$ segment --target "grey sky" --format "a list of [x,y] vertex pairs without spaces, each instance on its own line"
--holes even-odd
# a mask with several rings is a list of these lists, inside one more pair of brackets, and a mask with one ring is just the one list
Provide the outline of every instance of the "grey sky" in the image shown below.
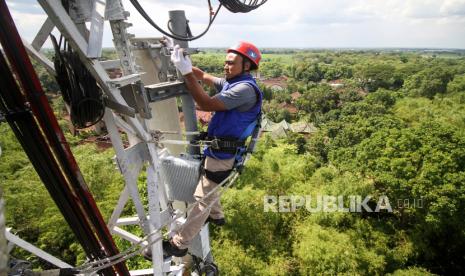
[[[201,47],[227,47],[239,40],[248,40],[255,43],[259,47],[423,47],[446,48],[465,48],[465,0],[336,0],[314,1],[292,0],[283,1],[269,0],[266,4],[258,9],[246,14],[233,14],[223,8],[207,35],[190,45]],[[165,27],[169,10],[183,9],[191,23],[191,29],[195,35],[205,28],[208,18],[207,1],[191,0],[170,1],[164,0],[139,0],[141,4],[160,26]],[[35,0],[8,0],[8,4],[21,33],[28,41],[32,40],[46,16]],[[135,25],[129,31],[140,37],[160,36],[132,7],[128,0],[123,0],[124,7],[132,13],[128,20]],[[104,38],[104,46],[112,46],[110,31],[107,25]],[[218,2],[214,0],[212,3],[217,6]]]

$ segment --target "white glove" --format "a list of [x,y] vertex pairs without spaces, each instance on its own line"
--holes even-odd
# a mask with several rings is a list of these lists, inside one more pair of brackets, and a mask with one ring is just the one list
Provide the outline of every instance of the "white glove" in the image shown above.
[[183,50],[179,45],[175,45],[177,46],[174,46],[173,51],[171,55],[171,60],[175,66],[180,72],[183,76],[188,74],[192,72],[192,64],[190,59],[188,56],[184,56],[183,51]]
[[166,47],[171,48],[174,46],[174,42],[172,38],[165,36],[163,40],[166,46]]

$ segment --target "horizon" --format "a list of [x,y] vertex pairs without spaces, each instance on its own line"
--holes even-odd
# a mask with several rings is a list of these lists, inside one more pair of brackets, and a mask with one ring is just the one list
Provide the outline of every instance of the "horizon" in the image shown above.
[[[270,47],[264,46],[260,49],[269,50],[269,49],[284,50],[355,50],[353,51],[362,50],[393,50],[424,51],[465,51],[465,48],[449,48],[441,47],[443,48],[425,47],[294,47],[296,48],[288,47]],[[213,46],[201,46],[199,47],[192,47],[190,48],[207,49],[226,49],[229,47]],[[115,46],[105,46],[101,49],[115,49]],[[52,47],[43,47],[42,50],[52,50]]]

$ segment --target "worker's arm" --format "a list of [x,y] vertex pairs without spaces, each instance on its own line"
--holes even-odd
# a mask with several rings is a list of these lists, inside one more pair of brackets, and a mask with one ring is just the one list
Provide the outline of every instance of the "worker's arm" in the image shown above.
[[[198,78],[202,80],[206,80],[213,85],[213,76],[205,73],[198,68],[194,69],[189,58],[189,57],[184,56],[182,49],[177,44],[173,49],[171,57],[173,63],[179,71],[184,77],[185,83],[189,92],[192,96],[200,109],[206,111],[220,111],[227,110],[223,102],[215,97],[211,97],[206,93],[202,87],[198,82]],[[196,74],[198,77],[197,79]]]
[[195,73],[189,73],[184,76],[184,80],[189,92],[192,96],[200,109],[204,111],[222,111],[226,110],[224,103],[216,97],[211,97],[206,93],[202,87],[198,82]]
[[195,76],[198,80],[200,80],[207,85],[213,88],[215,88],[214,81],[216,77],[207,73],[206,73],[198,68],[193,66],[192,69],[193,72]]

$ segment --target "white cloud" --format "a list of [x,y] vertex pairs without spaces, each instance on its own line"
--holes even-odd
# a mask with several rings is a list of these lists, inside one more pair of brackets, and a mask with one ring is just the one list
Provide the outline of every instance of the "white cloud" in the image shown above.
[[440,9],[440,13],[444,16],[457,16],[461,17],[465,16],[465,0],[445,0],[443,4]]
[[[261,47],[425,47],[440,47],[465,48],[465,0],[336,0],[314,1],[290,0],[285,1],[269,0],[265,5],[249,13],[243,14],[234,14],[223,8],[208,33],[202,38],[191,43],[194,46],[217,46],[224,47],[234,44],[239,40],[249,40]],[[139,0],[141,4],[156,23],[166,30],[169,10],[185,10],[194,35],[203,31],[208,22],[208,14],[207,1],[189,0],[170,1],[166,0]],[[30,41],[46,18],[34,0],[10,0],[8,2],[18,28]],[[127,0],[123,0],[124,7],[132,13],[128,20],[134,25],[129,31],[139,37],[160,36],[137,12]],[[106,46],[112,46],[110,30],[107,26],[104,40]],[[212,1],[215,9],[218,5],[218,0]]]
[[40,6],[36,3],[27,3],[28,1],[13,1],[12,3],[8,2],[10,13],[21,36],[22,36],[31,42],[40,28],[40,27],[45,21],[47,17],[45,13],[41,10]]

